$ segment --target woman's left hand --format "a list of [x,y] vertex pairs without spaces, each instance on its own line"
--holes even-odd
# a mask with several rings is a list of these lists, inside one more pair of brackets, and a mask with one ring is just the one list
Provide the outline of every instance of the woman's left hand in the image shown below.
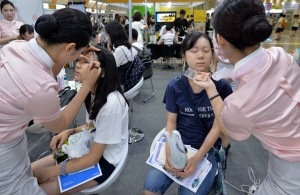
[[182,178],[186,178],[193,174],[194,174],[194,173],[199,162],[199,160],[194,156],[190,158],[189,159],[186,166],[185,165],[184,172],[180,172],[179,171],[178,176]]
[[45,183],[47,181],[52,178],[51,171],[51,167],[45,167],[47,168],[43,168],[34,172],[34,175],[37,179],[39,184]]

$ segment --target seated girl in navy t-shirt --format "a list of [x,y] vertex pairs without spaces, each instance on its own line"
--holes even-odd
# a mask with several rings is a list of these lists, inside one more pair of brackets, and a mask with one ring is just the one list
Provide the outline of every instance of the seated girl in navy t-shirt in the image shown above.
[[[195,156],[190,158],[183,172],[172,168],[170,157],[170,152],[169,147],[166,147],[166,159],[165,168],[175,175],[180,177],[185,178],[193,174],[197,165],[208,152],[207,158],[212,164],[212,168],[197,191],[196,194],[201,195],[207,194],[212,184],[216,174],[217,168],[217,160],[215,154],[218,150],[221,144],[220,136],[221,132],[215,120],[215,116],[209,98],[204,90],[193,83],[193,80],[183,75],[173,79],[168,84],[163,101],[166,105],[167,113],[167,119],[166,130],[171,134],[174,129],[179,131],[185,145],[190,145],[194,148],[199,149]],[[213,53],[213,45],[211,39],[203,33],[196,32],[188,35],[183,42],[182,47],[182,57],[185,62],[184,71],[189,67],[200,72],[209,72],[214,58]],[[168,187],[172,184],[173,180],[157,169],[151,167],[147,176],[144,186],[144,195],[164,194]],[[214,82],[221,97],[224,99],[232,93],[231,85],[224,79]],[[183,85],[186,90],[199,114],[202,123],[195,114],[184,94],[180,82],[183,82]],[[193,192],[184,187],[180,186],[180,193],[185,195],[194,194]]]

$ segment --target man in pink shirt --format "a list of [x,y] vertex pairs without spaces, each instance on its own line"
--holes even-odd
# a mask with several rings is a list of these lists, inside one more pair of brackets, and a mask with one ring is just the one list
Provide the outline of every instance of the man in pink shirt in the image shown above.
[[28,123],[33,117],[34,123],[42,123],[50,132],[58,133],[62,131],[72,122],[95,81],[99,76],[100,70],[92,69],[92,62],[89,69],[91,71],[85,73],[82,86],[80,90],[74,98],[64,110],[60,113],[60,108],[58,94],[58,85],[53,76],[52,69],[62,68],[62,65],[75,60],[86,50],[89,43],[92,32],[92,27],[87,16],[79,10],[66,8],[57,11],[52,15],[44,15],[39,18],[36,23],[35,28],[39,35],[38,39],[33,39],[29,41],[14,41],[4,47],[0,51],[0,153],[0,194],[17,194],[44,195],[45,193],[38,185],[37,181],[32,173],[28,156],[27,143],[25,132]]
[[228,77],[239,81],[239,85],[236,91],[225,100],[224,105],[218,94],[212,81],[209,79],[205,82],[193,81],[198,85],[205,88],[215,112],[218,123],[223,133],[236,140],[245,140],[252,134],[260,140],[264,148],[269,151],[269,163],[267,176],[254,195],[283,195],[287,194],[294,195],[299,194],[300,190],[300,95],[300,68],[290,55],[286,54],[282,48],[271,48],[265,51],[259,44],[269,37],[272,31],[272,27],[268,22],[265,16],[264,6],[260,0],[245,0],[241,1],[237,0],[232,1],[224,1],[220,4],[215,13],[216,20],[213,27],[216,31],[218,44],[222,52],[230,61],[234,66],[234,71],[224,69],[214,74],[213,79]]

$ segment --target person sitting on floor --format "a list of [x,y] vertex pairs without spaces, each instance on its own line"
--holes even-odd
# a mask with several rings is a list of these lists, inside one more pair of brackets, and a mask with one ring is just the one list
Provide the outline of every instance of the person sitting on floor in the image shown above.
[[[166,25],[166,32],[167,30],[166,34],[163,34],[157,44],[158,45],[164,44],[165,45],[169,45],[178,44],[178,36],[179,32],[176,32],[176,34],[174,34],[170,31],[174,30],[173,27],[174,27],[172,23],[170,23]],[[167,63],[169,68],[173,68],[169,65],[170,58],[167,58]]]
[[87,64],[93,61],[101,70],[100,75],[85,100],[85,107],[87,108],[86,117],[86,124],[74,129],[69,129],[64,131],[53,138],[50,145],[52,151],[56,151],[56,145],[60,149],[62,145],[71,134],[81,132],[82,128],[86,128],[93,124],[96,130],[93,135],[94,140],[90,149],[89,153],[79,158],[71,160],[67,162],[56,165],[52,154],[31,164],[34,175],[37,179],[41,188],[48,194],[61,194],[57,176],[82,170],[99,163],[103,175],[67,191],[68,194],[72,194],[102,183],[110,176],[120,161],[128,145],[128,100],[125,98],[119,83],[118,72],[115,60],[113,54],[103,47],[96,46],[101,50],[98,52],[87,52],[86,55],[91,61],[81,58],[77,63],[76,68],[75,78],[78,82],[82,80],[84,69],[88,68]]

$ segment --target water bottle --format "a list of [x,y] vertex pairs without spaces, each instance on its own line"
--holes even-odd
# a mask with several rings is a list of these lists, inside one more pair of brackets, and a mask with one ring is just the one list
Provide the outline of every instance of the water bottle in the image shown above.
[[66,74],[64,74],[64,87],[67,87],[68,85],[68,80]]

